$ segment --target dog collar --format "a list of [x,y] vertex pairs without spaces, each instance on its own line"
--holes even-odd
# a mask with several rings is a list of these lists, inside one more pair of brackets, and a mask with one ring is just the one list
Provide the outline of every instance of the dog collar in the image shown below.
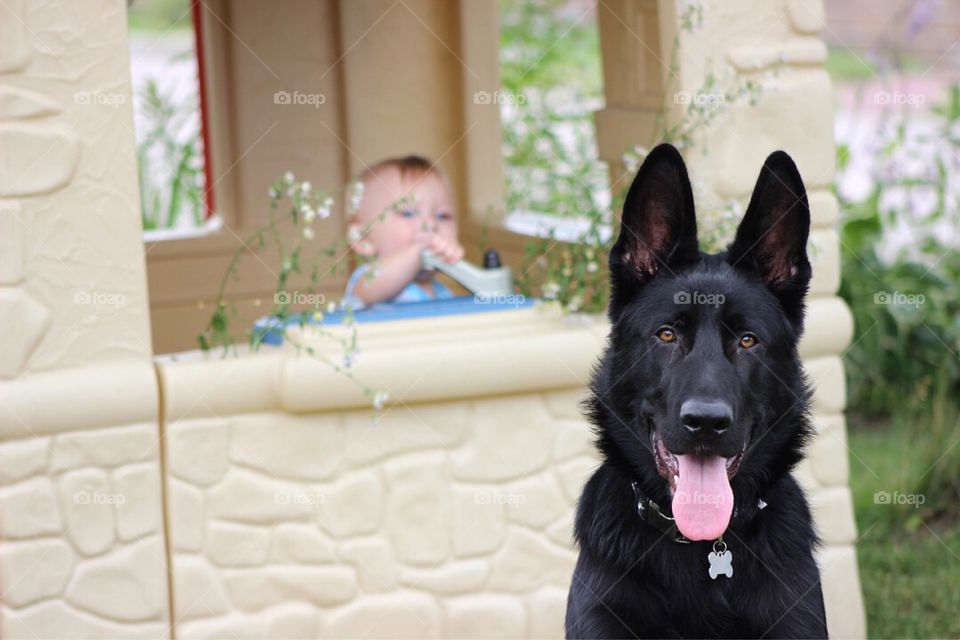
[[[669,536],[675,543],[688,544],[692,542],[679,531],[674,518],[666,515],[657,503],[643,494],[635,480],[631,484],[634,492],[637,512],[645,522]],[[763,509],[768,505],[762,499],[758,499],[757,505],[758,511]],[[739,510],[735,507],[731,519],[737,517]]]
[[657,503],[643,495],[636,481],[631,483],[634,492],[637,512],[645,522],[669,536],[675,542],[683,544],[688,544],[692,542],[684,536],[679,530],[676,524],[675,519],[664,514]]

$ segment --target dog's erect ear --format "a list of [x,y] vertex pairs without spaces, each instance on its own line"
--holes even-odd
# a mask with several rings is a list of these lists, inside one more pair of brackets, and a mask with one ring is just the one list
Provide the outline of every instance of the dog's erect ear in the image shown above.
[[619,236],[609,255],[611,279],[610,319],[614,320],[638,288],[663,271],[669,272],[697,259],[699,254],[693,196],[685,165],[678,150],[670,144],[661,144],[652,150],[645,160],[628,191],[624,204]]
[[804,298],[811,276],[811,268],[806,251],[810,222],[810,213],[804,184],[793,160],[784,151],[776,151],[767,158],[761,170],[746,213],[728,250],[728,261],[733,267],[759,275],[778,298],[799,332],[802,328]]

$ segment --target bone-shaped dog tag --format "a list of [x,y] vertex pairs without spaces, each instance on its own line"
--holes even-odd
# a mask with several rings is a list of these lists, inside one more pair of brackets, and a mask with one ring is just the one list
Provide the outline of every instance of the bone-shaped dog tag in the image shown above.
[[720,538],[713,544],[713,551],[708,555],[709,567],[708,573],[711,578],[715,580],[718,575],[724,575],[728,578],[732,578],[733,574],[732,559],[732,553],[726,548],[726,544]]

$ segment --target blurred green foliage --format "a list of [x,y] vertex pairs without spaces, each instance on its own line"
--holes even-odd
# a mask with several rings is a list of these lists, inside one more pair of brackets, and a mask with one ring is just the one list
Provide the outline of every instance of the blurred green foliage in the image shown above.
[[192,23],[190,7],[190,0],[131,0],[128,7],[128,25],[131,30],[151,32],[183,31],[192,29]]
[[[605,10],[586,0],[501,0],[501,91],[494,97],[501,106],[507,213],[534,213],[554,220],[537,237],[526,242],[526,259],[517,280],[522,293],[557,302],[564,311],[604,312],[608,291],[605,258],[615,235],[616,217],[633,173],[645,157],[650,145],[670,141],[682,150],[694,146],[697,135],[725,110],[739,103],[756,103],[765,74],[743,78],[725,65],[719,74],[709,69],[695,95],[706,100],[677,95],[668,86],[650,140],[624,140],[622,152],[623,176],[612,176],[599,155],[593,116],[603,105],[601,57],[595,11]],[[706,202],[700,198],[700,234],[704,248],[716,251],[732,237],[732,229],[742,213],[737,202]],[[693,34],[703,23],[703,6],[697,2],[685,2],[680,17],[682,32]],[[670,78],[676,75],[680,37],[672,42]],[[682,98],[687,98],[678,118],[667,118]],[[566,224],[566,233],[557,233]]]
[[[958,205],[955,183],[960,176],[960,88],[952,87],[945,102],[922,114],[922,123],[902,122],[891,128],[874,165],[873,185],[868,197],[853,202],[842,197],[842,279],[840,294],[852,309],[856,327],[853,342],[846,355],[850,411],[865,420],[884,420],[910,434],[910,449],[905,451],[919,462],[915,473],[902,479],[901,490],[921,493],[927,498],[920,514],[929,520],[960,514],[960,345],[960,253],[956,248]],[[838,151],[839,171],[845,171],[852,150],[842,147]],[[896,518],[904,515],[891,508],[886,512]],[[919,199],[931,204],[921,207],[914,205]]]
[[204,181],[203,162],[200,145],[198,108],[196,102],[177,103],[159,89],[156,82],[150,79],[141,88],[138,97],[146,124],[146,133],[137,146],[142,221],[144,230],[163,229],[177,227],[182,216],[190,216],[190,224],[185,226],[200,227],[204,217],[203,185]]
[[607,293],[605,267],[600,263],[609,243],[611,218],[607,167],[599,158],[593,126],[593,112],[603,106],[598,33],[592,3],[557,0],[516,1],[501,0],[501,91],[507,211],[545,214],[558,218],[579,218],[587,223],[575,242],[559,242],[554,227],[526,243],[526,260],[517,283],[523,294],[557,301],[565,311],[603,311]]

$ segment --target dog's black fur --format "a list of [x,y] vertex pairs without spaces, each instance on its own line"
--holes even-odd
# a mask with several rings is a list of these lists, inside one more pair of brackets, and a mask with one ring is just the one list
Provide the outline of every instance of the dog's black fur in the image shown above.
[[[662,144],[649,153],[625,199],[620,235],[609,256],[611,277],[610,334],[606,352],[596,369],[585,409],[595,427],[604,461],[583,489],[574,529],[580,552],[567,604],[566,633],[571,638],[827,637],[823,599],[813,552],[817,542],[805,496],[790,474],[809,435],[808,404],[810,393],[797,352],[811,270],[806,254],[810,217],[804,186],[793,160],[781,150],[770,155],[762,168],[747,212],[726,252],[710,256],[698,249],[693,197],[685,165],[676,148]],[[692,451],[730,456],[743,449],[739,469],[730,481],[737,510],[722,538],[733,554],[734,577],[711,579],[707,570],[712,541],[680,544],[639,518],[631,482],[670,514],[671,488],[658,469],[651,443],[654,431],[673,455]],[[729,429],[705,441],[681,425],[679,406],[693,396],[715,398],[729,404],[734,418]],[[756,345],[749,348],[739,341],[747,332],[757,338]],[[664,341],[658,331],[670,326],[673,339]],[[722,294],[723,303],[704,296]]]

